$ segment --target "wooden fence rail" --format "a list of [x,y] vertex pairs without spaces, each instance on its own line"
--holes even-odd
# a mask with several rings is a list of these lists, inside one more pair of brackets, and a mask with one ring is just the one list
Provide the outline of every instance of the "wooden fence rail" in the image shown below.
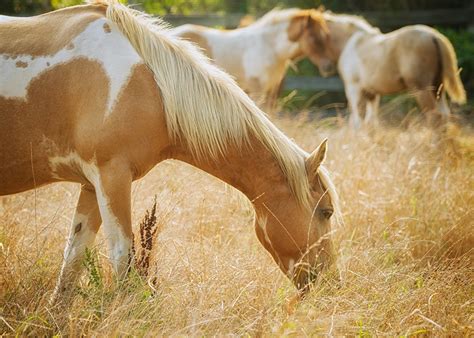
[[313,76],[287,76],[284,81],[284,89],[291,90],[297,89],[304,90],[311,90],[318,91],[325,90],[331,92],[342,92],[344,89],[343,83],[339,77],[333,77],[325,78]]

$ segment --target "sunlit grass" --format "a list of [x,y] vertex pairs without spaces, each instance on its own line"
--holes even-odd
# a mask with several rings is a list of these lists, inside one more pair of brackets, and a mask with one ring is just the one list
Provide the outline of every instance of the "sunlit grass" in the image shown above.
[[78,186],[71,184],[60,184],[0,199],[0,333],[11,335],[115,335],[173,334],[188,335],[234,334],[359,335],[473,334],[474,306],[474,269],[473,260],[474,234],[474,136],[468,129],[450,128],[442,136],[415,124],[409,127],[353,132],[337,119],[309,123],[302,117],[277,119],[277,124],[307,150],[313,150],[325,136],[329,138],[329,154],[327,162],[340,193],[345,223],[336,227],[334,236],[341,279],[339,284],[329,275],[319,281],[309,296],[288,312],[287,302],[296,292],[254,236],[252,210],[239,194],[218,181],[186,165],[171,161],[161,164],[133,187],[133,219],[136,226],[157,198],[156,221],[159,227],[146,277],[134,270],[124,285],[116,285],[105,252],[105,246],[101,238],[87,256],[85,273],[71,305],[65,309],[50,308],[48,302],[60,266],[67,230],[78,194]]

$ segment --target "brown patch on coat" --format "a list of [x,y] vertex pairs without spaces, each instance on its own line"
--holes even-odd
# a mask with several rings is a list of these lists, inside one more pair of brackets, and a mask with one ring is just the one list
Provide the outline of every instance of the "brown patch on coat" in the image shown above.
[[68,44],[66,48],[67,50],[71,50],[74,49],[75,46],[72,42]]
[[212,58],[212,50],[208,43],[207,39],[198,33],[188,31],[180,35],[181,38],[188,40],[194,43],[199,46],[202,51],[210,58]]
[[56,157],[64,157],[74,152],[84,161],[89,162],[95,157],[96,164],[100,167],[112,158],[119,157],[127,160],[127,168],[133,168],[133,178],[139,178],[151,169],[158,161],[159,151],[169,144],[160,91],[152,73],[144,64],[136,65],[129,80],[123,86],[112,112],[104,119],[109,91],[108,77],[100,62],[81,57],[45,70],[30,82],[27,91],[26,99],[0,97],[0,169],[0,195],[10,194],[27,190],[60,180],[89,184],[78,163],[65,163],[56,166],[53,174],[50,159]]
[[103,28],[105,33],[111,33],[111,29],[108,23],[104,23]]
[[0,24],[0,54],[8,54],[15,60],[16,55],[25,55],[42,56],[53,55],[63,49],[91,23],[96,20],[105,17],[105,7],[101,5],[85,5],[72,7],[37,16],[8,21]]
[[[83,130],[87,130],[86,125],[78,125],[80,120],[87,119],[87,123],[93,123],[91,116],[97,116],[95,120],[101,119],[106,108],[106,102],[108,95],[108,78],[100,63],[84,58],[77,58],[66,63],[57,65],[43,72],[31,81],[27,89],[26,99],[0,97],[0,145],[0,195],[14,193],[38,187],[58,180],[52,175],[49,158],[53,156],[62,156],[68,154],[75,149],[79,140],[78,134],[84,134]],[[62,172],[58,175],[63,179],[79,182],[83,182],[82,176],[72,168],[66,172]],[[86,156],[83,150],[81,155]]]
[[28,67],[28,63],[23,61],[17,61],[15,65],[16,65],[17,68],[26,68]]

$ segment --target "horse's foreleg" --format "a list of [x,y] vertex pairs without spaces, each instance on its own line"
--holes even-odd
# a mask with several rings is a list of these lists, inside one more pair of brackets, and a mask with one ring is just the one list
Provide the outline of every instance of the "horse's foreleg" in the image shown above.
[[61,271],[52,299],[53,302],[58,301],[60,296],[68,297],[64,294],[73,290],[76,280],[80,273],[86,247],[87,248],[92,247],[101,222],[96,196],[94,189],[82,186],[74,217],[72,222],[66,247],[64,253],[64,257]]
[[375,126],[378,122],[378,111],[380,103],[380,95],[375,95],[369,100],[368,98],[366,106],[366,112],[364,120],[365,125],[366,124],[371,124]]
[[125,277],[131,262],[132,230],[131,227],[131,191],[132,175],[128,165],[119,161],[110,161],[108,164],[100,168],[100,183],[96,189],[98,202],[104,230],[109,250],[109,257],[112,263],[114,269],[119,279]]
[[365,114],[366,105],[366,101],[362,94],[361,88],[356,85],[346,85],[346,97],[347,97],[350,109],[350,116],[349,123],[352,127],[356,129],[360,128],[363,114]]

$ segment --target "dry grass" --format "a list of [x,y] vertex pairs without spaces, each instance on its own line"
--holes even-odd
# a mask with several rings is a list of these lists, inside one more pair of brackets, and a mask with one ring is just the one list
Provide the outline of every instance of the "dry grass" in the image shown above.
[[60,265],[67,229],[78,193],[78,186],[71,184],[60,184],[0,199],[0,332],[9,335],[47,335],[60,334],[83,335],[162,335],[263,334],[404,335],[429,334],[472,335],[474,315],[474,269],[473,260],[474,234],[474,135],[468,131],[451,130],[441,140],[425,129],[414,127],[354,133],[347,128],[325,128],[293,118],[277,120],[280,127],[306,149],[313,149],[323,137],[329,137],[330,147],[328,163],[342,197],[345,224],[337,228],[334,237],[342,283],[319,282],[309,296],[297,305],[294,314],[285,310],[286,300],[295,294],[293,288],[258,242],[252,226],[253,211],[232,189],[191,167],[175,162],[162,163],[133,187],[134,224],[138,225],[147,208],[151,208],[156,194],[158,234],[146,273],[132,273],[125,285],[116,286],[112,278],[101,237],[96,251],[91,251],[85,263],[88,267],[72,306],[59,311],[47,305]]

